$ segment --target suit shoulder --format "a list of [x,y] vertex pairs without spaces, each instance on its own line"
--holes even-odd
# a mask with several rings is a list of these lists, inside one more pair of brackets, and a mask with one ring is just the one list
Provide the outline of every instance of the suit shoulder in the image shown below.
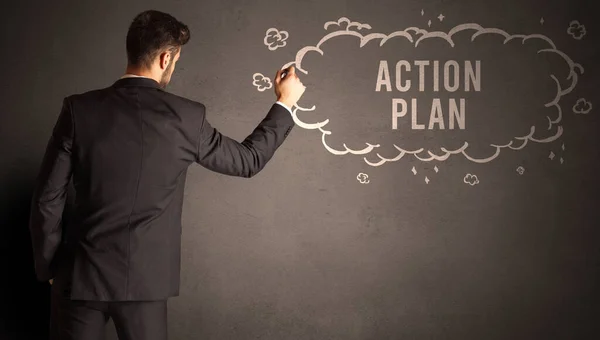
[[206,107],[203,103],[184,97],[169,92],[163,91],[163,92],[166,97],[167,98],[171,100],[177,101],[183,104],[194,107],[195,108],[200,108],[205,111]]
[[97,99],[106,95],[108,88],[103,88],[99,89],[89,90],[88,91],[77,93],[72,94],[65,97],[65,99],[72,103],[74,102],[78,102],[93,99]]

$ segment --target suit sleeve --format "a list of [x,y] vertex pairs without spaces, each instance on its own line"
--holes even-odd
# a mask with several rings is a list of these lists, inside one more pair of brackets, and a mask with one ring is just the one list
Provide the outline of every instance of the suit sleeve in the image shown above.
[[54,257],[61,242],[62,228],[61,222],[67,194],[68,183],[71,177],[73,164],[72,159],[72,151],[74,135],[74,125],[71,108],[68,99],[63,99],[63,106],[48,143],[42,162],[32,198],[29,227],[32,241],[35,270],[36,276],[39,280],[44,281],[51,279],[54,275],[51,265]]
[[203,105],[202,123],[199,131],[196,162],[208,169],[223,174],[241,177],[252,177],[262,170],[291,131],[295,124],[290,112],[281,105],[273,104],[266,116],[255,128],[251,134],[244,139],[241,143],[222,134],[210,124],[206,118],[206,109]]

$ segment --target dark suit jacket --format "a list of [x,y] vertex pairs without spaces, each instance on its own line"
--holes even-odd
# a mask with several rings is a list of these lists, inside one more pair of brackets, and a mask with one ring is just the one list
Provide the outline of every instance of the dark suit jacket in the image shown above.
[[[73,299],[111,301],[164,299],[179,294],[180,272],[181,211],[187,167],[194,162],[221,174],[251,178],[264,168],[295,124],[289,110],[275,103],[266,116],[248,137],[240,143],[222,134],[210,125],[206,118],[206,109],[203,104],[174,95],[161,89],[156,81],[146,78],[122,78],[107,88],[66,97],[45,153],[32,202],[30,225],[36,275],[39,280],[54,278],[54,286]],[[68,184],[71,179],[75,190],[74,205],[67,224],[62,218]]]

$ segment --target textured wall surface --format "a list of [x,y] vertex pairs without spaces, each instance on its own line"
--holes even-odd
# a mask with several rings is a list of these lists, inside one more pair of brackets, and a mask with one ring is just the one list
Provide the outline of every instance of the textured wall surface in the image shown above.
[[[110,85],[125,71],[125,34],[134,15],[148,8],[169,12],[189,26],[193,37],[184,48],[168,91],[205,103],[210,124],[240,142],[260,122],[275,99],[271,81],[277,69],[294,63],[307,89],[294,113],[297,126],[263,171],[251,179],[226,177],[193,164],[188,174],[183,212],[182,295],[169,300],[169,339],[598,339],[599,221],[600,121],[598,27],[591,1],[273,1],[134,1],[21,1],[4,5],[2,25],[3,68],[0,179],[2,183],[0,257],[2,266],[0,338],[5,339],[42,339],[48,323],[48,285],[34,280],[26,216],[32,184],[64,96]],[[109,340],[117,338],[110,323]]]

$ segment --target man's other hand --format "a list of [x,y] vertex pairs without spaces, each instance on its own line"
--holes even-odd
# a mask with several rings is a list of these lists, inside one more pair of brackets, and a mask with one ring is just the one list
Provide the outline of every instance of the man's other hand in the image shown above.
[[[278,100],[286,105],[290,108],[294,106],[303,94],[306,88],[302,83],[296,74],[294,66],[290,66],[288,69],[282,70],[278,70],[275,77],[274,81],[275,85],[274,90]],[[281,77],[284,72],[286,72],[285,77]]]

